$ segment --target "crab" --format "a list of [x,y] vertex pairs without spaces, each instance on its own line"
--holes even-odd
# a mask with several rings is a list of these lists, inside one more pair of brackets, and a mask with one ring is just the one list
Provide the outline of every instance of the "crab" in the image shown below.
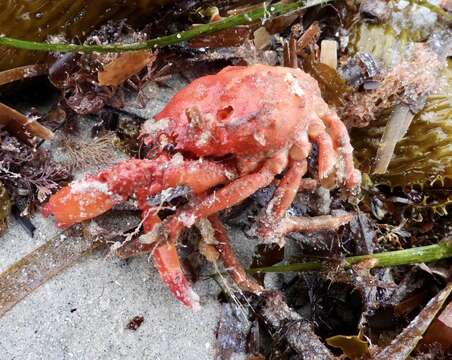
[[[210,233],[210,240],[203,243],[199,250],[211,261],[221,260],[232,279],[244,290],[259,293],[264,289],[253,279],[248,278],[243,268],[234,256],[225,228],[218,216],[220,212],[242,202],[258,190],[275,183],[276,189],[270,202],[258,220],[255,233],[265,242],[277,242],[282,246],[285,234],[300,231],[311,232],[336,229],[351,220],[353,215],[305,217],[290,216],[287,211],[305,180],[330,189],[336,187],[352,191],[358,190],[361,175],[354,167],[349,136],[346,128],[337,115],[322,99],[317,82],[300,69],[262,65],[248,66],[228,66],[218,73],[196,79],[177,93],[157,115],[143,124],[141,136],[145,144],[153,150],[147,159],[130,159],[67,186],[52,196],[42,210],[45,215],[53,214],[59,226],[66,227],[95,217],[111,209],[114,205],[132,198],[141,210],[144,235],[125,244],[117,250],[117,255],[125,257],[148,252],[163,280],[177,299],[187,306],[195,309],[199,307],[199,297],[192,288],[183,271],[175,248],[181,231],[194,225],[201,226],[201,233]],[[173,214],[162,219],[159,211],[164,200],[176,191],[189,192],[189,202],[175,210]],[[312,142],[318,145],[317,172],[316,179],[302,179],[308,168],[307,160],[312,148]]]

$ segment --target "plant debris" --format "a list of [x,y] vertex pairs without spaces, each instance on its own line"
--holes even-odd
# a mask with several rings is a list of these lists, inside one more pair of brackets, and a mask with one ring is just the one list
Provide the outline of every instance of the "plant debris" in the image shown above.
[[247,327],[239,313],[240,310],[235,305],[227,303],[222,303],[220,317],[216,332],[215,359],[220,360],[232,360],[234,355],[246,353],[246,343]]
[[349,336],[337,335],[326,339],[327,344],[334,347],[340,348],[346,356],[352,359],[359,359],[368,355],[368,343],[362,339],[358,336]]
[[29,65],[18,67],[0,72],[0,86],[16,81],[34,77],[42,75],[46,75],[48,71],[48,66],[45,64],[32,64],[34,65]]
[[414,349],[433,320],[436,315],[440,310],[452,291],[452,284],[450,283],[432,299],[430,301],[415,319],[392,341],[390,345],[379,351],[375,351],[372,358],[376,360],[392,359],[397,360],[405,360]]
[[313,330],[312,326],[308,321],[304,319],[296,312],[288,307],[280,293],[276,292],[265,292],[259,301],[259,308],[258,312],[270,327],[275,334],[279,334],[280,341],[285,340],[295,353],[307,360],[322,359],[334,359],[333,355],[328,349],[320,340]]
[[155,61],[156,55],[146,51],[142,51],[138,52],[134,52],[122,54],[105,65],[102,70],[98,72],[98,82],[100,86],[117,86],[123,83],[128,79],[138,73],[147,66],[152,66],[152,63]]
[[428,329],[423,337],[422,342],[423,345],[428,344],[440,344],[446,354],[447,353],[452,351],[452,343],[450,339],[452,338],[452,302],[449,303],[442,311],[439,315],[432,323]]
[[20,139],[24,142],[30,145],[34,145],[34,137],[38,137],[47,140],[52,139],[54,135],[52,131],[40,124],[35,116],[30,116],[28,117],[24,115],[4,104],[0,103],[0,125],[7,129],[10,133]]
[[125,327],[129,330],[135,331],[141,326],[144,321],[144,317],[140,315],[133,317],[128,323]]
[[0,184],[0,236],[5,229],[7,224],[7,219],[9,214],[11,210],[11,206],[10,197],[5,187],[1,181]]

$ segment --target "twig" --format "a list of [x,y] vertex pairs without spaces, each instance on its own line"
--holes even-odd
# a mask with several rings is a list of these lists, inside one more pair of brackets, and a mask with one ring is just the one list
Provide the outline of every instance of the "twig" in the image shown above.
[[448,298],[452,291],[452,283],[449,283],[446,287],[433,298],[430,301],[414,320],[392,341],[390,345],[381,350],[372,357],[375,360],[383,360],[387,359],[398,360],[403,360],[407,359],[429,326]]
[[0,102],[0,124],[5,126],[7,130],[20,139],[30,145],[33,145],[33,136],[36,136],[46,140],[50,140],[54,137],[54,133],[49,129],[38,122],[33,118],[29,118],[10,107]]
[[289,3],[280,2],[269,7],[261,7],[242,14],[227,17],[222,20],[216,22],[194,26],[187,30],[177,33],[152,39],[144,42],[128,43],[116,43],[99,45],[52,43],[29,41],[4,36],[0,36],[0,45],[17,48],[36,51],[69,53],[74,52],[90,53],[94,52],[105,53],[122,52],[149,49],[176,44],[182,42],[187,41],[200,36],[214,33],[226,29],[259,21],[264,21],[268,20],[268,15],[275,16],[279,16],[284,15],[293,11],[300,10],[318,5],[325,4],[333,0],[311,0],[309,1],[296,1]]
[[2,85],[27,78],[29,78],[47,74],[48,72],[48,64],[34,64],[18,67],[0,72],[0,85]]
[[[452,257],[452,239],[446,239],[437,244],[401,250],[380,253],[368,255],[345,257],[343,264],[343,268],[349,268],[354,264],[367,260],[374,260],[373,267],[384,267],[404,265],[429,262],[435,261]],[[313,271],[327,269],[329,264],[325,262],[308,262],[304,263],[296,263],[284,265],[276,265],[268,267],[264,267],[248,269],[249,273],[278,272],[290,272]]]

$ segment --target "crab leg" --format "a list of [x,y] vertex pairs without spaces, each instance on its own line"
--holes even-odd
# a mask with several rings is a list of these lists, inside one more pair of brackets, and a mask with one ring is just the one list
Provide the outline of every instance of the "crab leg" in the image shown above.
[[286,173],[280,182],[266,210],[264,215],[259,224],[257,232],[264,238],[270,238],[277,223],[285,214],[287,210],[291,205],[298,191],[301,181],[301,179],[307,170],[307,164],[306,160],[302,161],[294,161],[292,160]]
[[336,152],[333,146],[333,141],[328,133],[324,123],[319,119],[317,118],[311,121],[308,130],[308,135],[311,140],[318,144],[319,148],[318,159],[318,177],[321,183],[328,187],[333,187],[335,181],[331,182],[331,177],[335,177],[335,168],[337,156]]
[[235,283],[243,290],[258,294],[262,292],[263,288],[253,279],[248,277],[244,269],[237,260],[229,241],[229,238],[223,224],[216,214],[208,217],[209,221],[210,221],[215,232],[215,238],[217,241],[215,247],[219,254],[227,271]]
[[269,185],[273,181],[274,176],[282,172],[287,165],[288,157],[286,152],[282,152],[266,161],[259,171],[242,177],[228,184],[219,190],[207,196],[199,203],[188,209],[178,212],[170,217],[165,225],[169,238],[170,242],[176,243],[180,232],[184,227],[188,227],[192,225],[201,218],[207,217],[239,203],[250,196],[259,189]]
[[[160,238],[153,236],[150,237],[150,241],[146,243],[146,236],[147,235],[143,235],[144,240],[136,239],[126,243],[116,250],[116,255],[123,258],[129,257],[144,253],[150,253],[154,264],[162,280],[177,299],[187,306],[195,310],[200,309],[199,296],[194,292],[190,283],[186,278],[183,271],[177,254],[177,250],[175,244],[165,243]],[[145,234],[154,232],[158,233],[161,226],[161,220],[153,207],[143,211],[143,225]]]
[[334,230],[345,224],[349,222],[353,219],[355,215],[351,214],[344,214],[346,215],[335,216],[327,215],[312,217],[306,217],[288,216],[281,220],[275,230],[275,232],[278,236],[282,237],[287,234],[294,232],[305,232],[310,233],[325,230]]
[[354,189],[360,184],[360,174],[358,170],[354,168],[352,152],[353,150],[346,127],[335,113],[330,113],[322,117],[323,122],[327,125],[329,131],[333,140],[334,138],[334,147],[339,155],[338,164],[339,172],[338,170],[339,181],[344,183],[347,188]]
[[199,297],[192,288],[190,283],[185,276],[182,270],[180,262],[177,253],[176,247],[172,244],[163,244],[155,248],[152,253],[153,262],[163,281],[168,287],[175,297],[185,305],[196,311],[200,308]]

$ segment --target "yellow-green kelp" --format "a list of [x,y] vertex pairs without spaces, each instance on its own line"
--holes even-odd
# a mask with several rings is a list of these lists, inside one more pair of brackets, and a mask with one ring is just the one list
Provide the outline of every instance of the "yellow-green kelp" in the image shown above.
[[[444,68],[424,106],[415,116],[406,134],[397,144],[387,170],[384,174],[371,174],[371,180],[375,183],[384,183],[393,187],[398,186],[406,187],[416,185],[425,186],[440,185],[452,179],[452,62],[449,60],[448,66]],[[382,68],[383,75],[395,70],[399,64],[409,60],[420,43],[427,41],[434,51],[441,52],[445,25],[440,22],[437,15],[427,9],[405,2],[390,2],[392,9],[392,14],[386,24],[377,24],[357,23],[350,34],[349,56],[359,52],[366,52],[372,55]],[[352,130],[351,134],[356,156],[362,171],[370,173],[375,161],[376,151],[393,108],[389,108],[366,128]],[[419,67],[412,70],[420,71]],[[400,93],[393,96],[398,98]],[[438,59],[444,56],[440,54]]]
[[[452,179],[452,61],[449,61],[449,66],[443,71],[438,83],[440,88],[435,93],[428,97],[425,106],[415,117],[406,135],[397,145],[387,171],[385,174],[375,175],[371,178],[378,183],[386,183],[392,186],[433,185],[437,181],[442,182]],[[370,169],[388,117],[384,116],[370,127],[362,129],[356,129],[352,132],[352,136],[357,158],[365,170]]]

